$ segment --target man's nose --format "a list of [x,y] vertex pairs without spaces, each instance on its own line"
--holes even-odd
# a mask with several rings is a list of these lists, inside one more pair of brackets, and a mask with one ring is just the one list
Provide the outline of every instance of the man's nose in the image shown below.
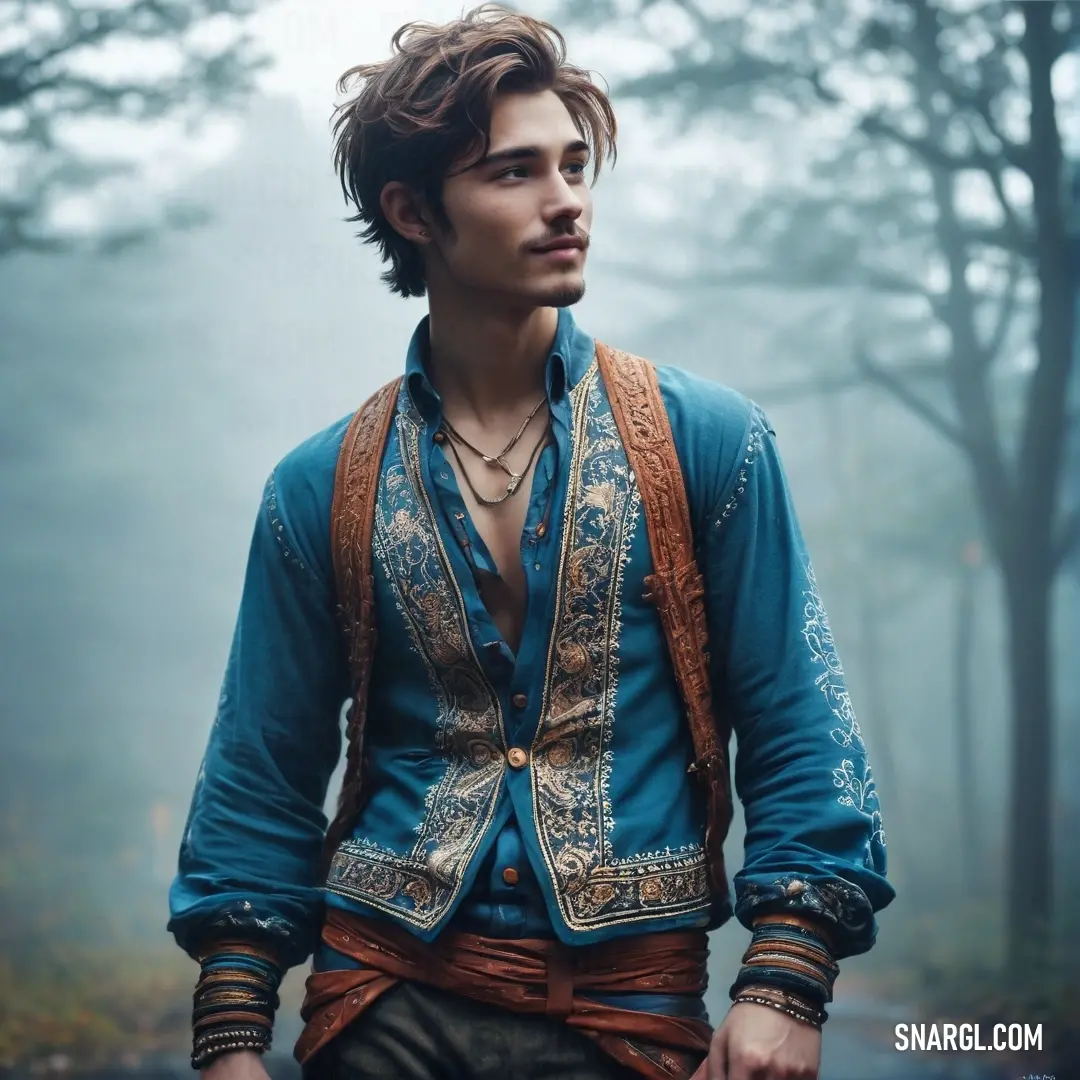
[[584,202],[575,187],[568,183],[565,177],[560,173],[553,179],[550,197],[546,203],[544,216],[545,222],[549,224],[564,217],[574,222],[581,216],[584,210]]

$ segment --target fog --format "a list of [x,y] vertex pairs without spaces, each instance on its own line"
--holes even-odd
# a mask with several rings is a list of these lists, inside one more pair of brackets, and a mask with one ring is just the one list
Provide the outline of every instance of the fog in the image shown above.
[[[26,948],[124,950],[115,966],[162,963],[176,988],[196,970],[166,938],[167,890],[192,787],[215,709],[262,484],[277,461],[303,438],[347,414],[402,367],[406,343],[425,306],[387,293],[375,254],[355,240],[331,166],[328,121],[335,77],[349,64],[384,53],[399,7],[385,4],[350,22],[304,18],[296,6],[279,5],[258,26],[277,63],[207,157],[177,167],[161,197],[207,209],[206,224],[161,234],[113,255],[16,253],[0,259],[0,523],[0,949],[12,966]],[[681,134],[663,113],[615,96],[621,127],[619,162],[598,182],[587,294],[574,317],[602,340],[734,386],[764,404],[776,431],[878,782],[896,902],[881,914],[878,946],[843,963],[836,998],[854,1012],[869,1000],[914,1004],[927,987],[928,968],[1000,959],[1004,946],[1010,711],[1003,597],[975,506],[970,472],[955,448],[878,386],[802,393],[809,375],[840,370],[857,297],[759,283],[683,288],[676,281],[695,233],[722,221],[753,194],[756,171],[784,167],[720,124]],[[1080,585],[1068,566],[1057,582],[1054,626],[1054,879],[1059,913],[1070,910],[1080,881],[1080,796],[1072,779],[1080,762]],[[969,757],[957,739],[957,595],[969,585],[974,614],[968,674],[976,736]],[[748,935],[733,922],[714,935],[710,1003],[718,1021]],[[572,26],[569,45],[594,67],[610,54],[620,77],[649,62],[649,49],[605,50],[590,28]],[[964,831],[963,761],[975,778],[977,838]],[[187,1005],[188,986],[158,1009],[161,1031],[171,1033]],[[405,17],[443,18],[457,8],[415,0]],[[962,550],[973,541],[983,546],[978,566],[965,571]],[[741,861],[738,821],[728,844],[731,873]],[[296,1007],[303,971],[287,979],[286,1005]],[[832,1080],[851,1075],[829,1054]],[[1017,352],[1034,331],[1020,320]]]

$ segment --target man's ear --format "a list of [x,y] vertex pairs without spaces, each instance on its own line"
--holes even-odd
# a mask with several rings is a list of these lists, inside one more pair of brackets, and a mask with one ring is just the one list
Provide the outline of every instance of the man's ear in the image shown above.
[[390,181],[383,188],[380,194],[380,204],[382,211],[392,228],[407,240],[422,245],[431,242],[433,232],[429,214],[413,191],[400,181]]

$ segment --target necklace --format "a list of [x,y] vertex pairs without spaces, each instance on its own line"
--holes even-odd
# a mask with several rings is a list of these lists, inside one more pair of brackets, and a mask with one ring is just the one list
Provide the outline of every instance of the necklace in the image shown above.
[[[551,424],[550,417],[533,448],[521,473],[513,473],[503,458],[506,450],[496,458],[490,459],[485,458],[486,463],[500,466],[508,473],[509,477],[505,492],[496,498],[489,498],[480,494],[474,486],[455,444],[458,440],[452,436],[448,444],[459,466],[468,488],[475,499],[481,504],[487,506],[499,505],[513,495],[519,489],[524,478],[529,472],[540,449],[547,442]],[[509,450],[521,435],[520,431],[508,448]],[[476,450],[463,440],[461,440],[468,448],[479,454]]]
[[521,438],[529,424],[546,400],[546,396],[540,399],[520,426],[517,432],[498,455],[492,456],[486,454],[474,446],[459,433],[447,419],[443,419],[442,426],[450,437],[460,443],[483,460],[486,465],[499,467],[510,476],[515,475],[504,458],[516,445]]

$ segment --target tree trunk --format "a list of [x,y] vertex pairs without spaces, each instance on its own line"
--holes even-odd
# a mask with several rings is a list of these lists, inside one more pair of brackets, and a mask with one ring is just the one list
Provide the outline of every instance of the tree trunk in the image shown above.
[[964,877],[970,889],[979,897],[986,882],[986,875],[983,863],[982,831],[980,823],[977,790],[977,772],[975,766],[975,723],[973,699],[973,674],[975,593],[976,569],[965,560],[960,563],[957,583],[955,621],[954,656],[955,719],[958,762],[961,835],[966,839],[962,847]]
[[1052,837],[1053,739],[1053,687],[1051,645],[1052,592],[1055,575],[1055,525],[1060,519],[1060,492],[1069,420],[1065,411],[1075,329],[1074,286],[1065,215],[1064,157],[1051,82],[1053,65],[1065,46],[1054,24],[1057,4],[1019,4],[1026,25],[1019,44],[1028,68],[1031,109],[1027,169],[1031,181],[1039,294],[1038,362],[1028,384],[1026,414],[1018,458],[1018,488],[1003,566],[1008,613],[1012,695],[1012,802],[1009,810],[1010,872],[1007,896],[1008,963],[1013,977],[1040,970],[1048,955],[1053,908]]
[[1011,977],[1029,976],[1040,969],[1047,956],[1053,910],[1052,889],[1052,669],[1050,631],[1053,576],[1035,551],[1029,557],[1010,560],[1003,568],[1008,621],[1011,694],[1011,800],[1008,810],[1009,859],[1007,869],[1007,965]]

